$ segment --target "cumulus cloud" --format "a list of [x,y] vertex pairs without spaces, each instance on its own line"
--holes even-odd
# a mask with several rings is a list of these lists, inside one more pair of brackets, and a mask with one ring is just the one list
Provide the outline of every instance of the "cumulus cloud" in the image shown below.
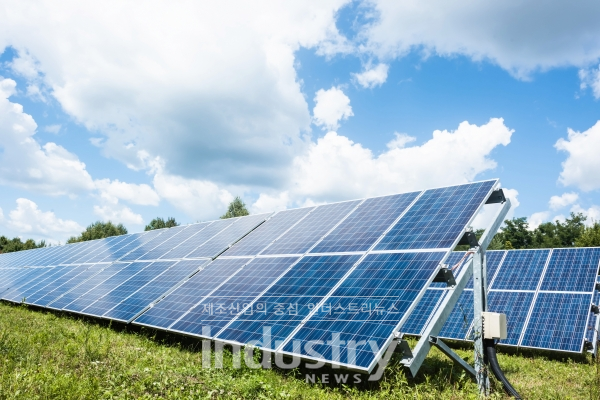
[[56,134],[58,134],[59,133],[61,129],[61,125],[59,124],[55,124],[51,125],[48,125],[43,128],[45,132]]
[[267,192],[252,206],[258,208],[265,204],[277,204],[280,208],[286,200],[288,206],[296,206],[327,201],[333,201],[395,193],[432,187],[463,183],[473,181],[480,173],[496,168],[496,163],[490,156],[491,151],[501,145],[505,146],[509,143],[513,131],[505,126],[502,119],[495,118],[480,126],[462,122],[455,131],[434,131],[431,139],[421,145],[405,146],[413,139],[400,135],[394,139],[388,150],[379,155],[374,155],[371,150],[331,131],[310,146],[308,153],[295,157],[293,171],[284,194]]
[[94,185],[84,163],[80,161],[76,155],[71,153],[61,146],[51,142],[41,145],[35,138],[37,125],[31,116],[23,112],[23,108],[20,104],[9,102],[8,97],[15,93],[16,83],[10,79],[4,79],[0,78],[0,183],[22,188],[36,192],[51,195],[73,195],[93,189]]
[[533,230],[537,228],[543,223],[549,219],[547,218],[551,215],[548,211],[544,211],[542,212],[537,212],[532,214],[527,220],[529,224],[529,230]]
[[71,236],[79,234],[85,228],[76,222],[71,220],[64,220],[57,217],[53,212],[40,210],[35,202],[25,198],[20,198],[16,200],[17,205],[16,209],[10,211],[5,225],[10,229],[21,234],[38,239],[43,239],[53,241],[57,239],[64,241]]
[[98,190],[102,199],[113,204],[117,204],[119,199],[124,200],[132,204],[157,206],[160,202],[160,198],[156,192],[147,184],[134,184],[123,182],[117,180],[101,179],[94,182],[96,187]]
[[600,222],[600,206],[593,205],[587,209],[583,208],[579,204],[575,204],[571,209],[571,212],[577,213],[581,213],[588,218],[585,222],[586,225],[590,226],[594,224],[594,222]]
[[355,74],[353,76],[358,84],[365,88],[373,88],[377,86],[381,86],[387,79],[389,66],[386,64],[381,63],[374,67],[367,66],[369,67],[361,73]]
[[93,208],[94,214],[96,215],[104,221],[111,221],[115,223],[122,223],[128,225],[142,225],[144,222],[142,216],[132,211],[129,207],[123,206],[111,205],[107,205],[101,206],[95,205]]
[[600,120],[594,126],[583,132],[578,132],[568,128],[568,139],[561,138],[556,142],[555,147],[560,151],[564,151],[568,153],[568,157],[562,164],[563,169],[560,174],[559,181],[566,186],[574,186],[584,191],[590,191],[600,188],[600,158],[598,155],[598,149],[600,149]]
[[345,120],[354,115],[350,104],[350,100],[339,87],[333,87],[328,90],[320,89],[316,94],[314,100],[316,104],[313,110],[313,118],[316,125],[328,130],[335,130],[339,127],[339,123],[341,120]]
[[213,219],[222,214],[234,197],[228,190],[221,188],[213,182],[206,180],[202,180],[190,179],[179,176],[169,174],[164,171],[162,166],[159,164],[155,167],[155,174],[153,180],[154,188],[160,197],[168,201],[174,206],[188,215],[198,220],[204,220]]
[[524,2],[513,0],[498,2],[482,2],[474,0],[451,2],[440,0],[429,2],[415,1],[373,0],[377,18],[362,33],[364,51],[386,58],[401,56],[414,49],[420,49],[426,54],[454,55],[459,54],[468,56],[475,60],[490,60],[517,76],[526,77],[531,71],[539,69],[543,70],[560,66],[573,66],[586,67],[600,57],[600,26],[597,22],[600,17],[600,3],[588,0],[571,1],[568,7],[559,2]]
[[240,1],[215,6],[210,3],[190,2],[176,3],[156,0],[143,4],[112,1],[93,3],[40,1],[35,4],[13,1],[5,4],[12,12],[0,15],[0,50],[9,45],[18,51],[20,63],[32,67],[24,61],[28,57],[35,60],[34,69],[46,88],[68,114],[103,139],[96,142],[107,156],[117,159],[133,168],[143,168],[136,155],[141,149],[166,161],[170,173],[190,178],[201,178],[217,182],[239,183],[276,184],[284,180],[292,158],[306,146],[304,135],[310,128],[311,118],[294,65],[296,52],[300,47],[316,49],[321,55],[348,51],[351,47],[336,28],[336,14],[346,1],[340,0],[252,3]]
[[560,196],[553,196],[550,198],[549,205],[550,209],[554,211],[575,203],[579,198],[579,194],[572,192],[570,193],[565,193]]

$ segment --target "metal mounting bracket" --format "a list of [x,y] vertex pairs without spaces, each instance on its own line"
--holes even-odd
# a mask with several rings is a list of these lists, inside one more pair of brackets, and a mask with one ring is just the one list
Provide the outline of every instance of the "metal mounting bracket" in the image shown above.
[[474,378],[476,378],[476,374],[475,369],[457,354],[441,340],[437,337],[433,336],[429,336],[429,343],[435,346],[447,356],[456,362],[468,373]]
[[600,291],[600,282],[596,282],[595,286],[595,290],[596,290]]
[[465,232],[460,240],[457,245],[470,245],[468,246],[472,248],[476,247],[480,247],[476,236],[474,232],[470,230],[466,231]]
[[456,281],[452,271],[450,268],[446,267],[442,267],[438,272],[438,273],[432,282],[446,283],[448,287],[452,287],[456,285]]
[[591,306],[591,312],[593,312],[595,314],[599,314],[600,312],[599,306],[595,304],[592,303]]
[[488,199],[485,204],[494,204],[501,203],[503,204],[506,200],[505,194],[504,193],[502,189],[501,188],[492,192],[492,193]]

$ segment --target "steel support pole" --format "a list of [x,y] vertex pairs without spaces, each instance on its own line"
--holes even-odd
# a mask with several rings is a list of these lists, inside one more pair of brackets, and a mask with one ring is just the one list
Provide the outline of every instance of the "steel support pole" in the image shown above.
[[487,368],[484,359],[482,312],[486,310],[486,301],[485,272],[484,254],[479,246],[471,250],[475,251],[473,259],[474,317],[473,333],[474,337],[474,360],[477,383],[481,394],[485,396],[489,395],[489,379],[487,373]]

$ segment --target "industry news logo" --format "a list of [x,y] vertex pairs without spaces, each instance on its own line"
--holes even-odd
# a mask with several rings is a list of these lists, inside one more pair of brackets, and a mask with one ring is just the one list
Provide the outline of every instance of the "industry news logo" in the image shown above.
[[[243,363],[248,367],[252,369],[276,367],[283,370],[289,370],[301,367],[308,371],[305,375],[306,383],[341,384],[359,384],[366,378],[362,373],[348,372],[348,369],[365,370],[370,365],[363,365],[365,361],[378,360],[374,373],[368,376],[367,381],[376,381],[380,379],[396,347],[396,342],[392,341],[385,351],[379,345],[375,340],[362,341],[346,340],[338,331],[323,335],[322,340],[312,340],[304,341],[295,339],[286,341],[272,339],[272,327],[264,326],[261,340],[253,340],[242,345],[238,343],[214,341],[214,350],[210,340],[202,340],[202,368],[224,368],[223,356],[224,346],[230,346],[233,350],[233,368],[241,368]],[[344,369],[339,373],[323,373],[319,371],[324,367],[334,369]],[[211,338],[211,328],[205,325],[202,330],[202,336]]]

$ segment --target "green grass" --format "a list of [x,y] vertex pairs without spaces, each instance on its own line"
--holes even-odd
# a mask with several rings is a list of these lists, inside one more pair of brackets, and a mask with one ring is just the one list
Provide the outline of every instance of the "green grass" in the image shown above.
[[[477,385],[434,348],[416,379],[408,379],[396,362],[387,368],[383,379],[377,384],[348,385],[342,386],[306,383],[303,371],[284,371],[242,368],[233,368],[231,355],[225,355],[225,364],[223,369],[201,369],[200,342],[184,337],[118,326],[109,326],[101,322],[0,303],[0,399],[54,399],[140,398],[213,399],[219,398],[248,399],[418,399],[478,399]],[[499,354],[499,360],[509,379],[525,399],[536,398],[561,399],[569,398],[600,399],[600,376],[598,367],[588,356],[577,360],[551,359],[531,353],[518,355]],[[472,350],[456,348],[457,353],[472,363]],[[497,385],[491,398],[506,398]]]

